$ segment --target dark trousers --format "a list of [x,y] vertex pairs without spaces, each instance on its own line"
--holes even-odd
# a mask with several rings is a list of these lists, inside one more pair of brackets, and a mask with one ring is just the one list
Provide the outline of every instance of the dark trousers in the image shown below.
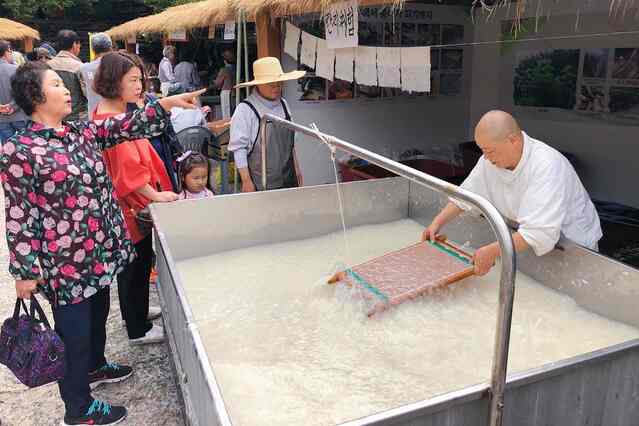
[[64,378],[58,382],[60,393],[65,405],[66,413],[72,417],[78,417],[84,415],[92,401],[88,377],[89,373],[105,365],[106,361],[104,354],[106,339],[106,323],[110,307],[110,291],[108,286],[81,303],[53,308],[53,315],[55,322],[55,328],[65,345],[65,355],[66,373]]
[[122,317],[125,322],[127,332],[129,339],[134,339],[142,337],[152,328],[152,323],[148,320],[149,304],[149,296],[150,276],[152,268],[153,257],[152,238],[151,233],[135,245],[137,256],[133,262],[126,266],[124,270],[117,276],[120,305]]

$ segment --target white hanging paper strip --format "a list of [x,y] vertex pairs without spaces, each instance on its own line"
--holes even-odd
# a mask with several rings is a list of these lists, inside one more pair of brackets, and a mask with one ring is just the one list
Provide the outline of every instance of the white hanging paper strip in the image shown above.
[[315,70],[316,62],[316,54],[318,38],[312,35],[302,31],[301,40],[302,38],[302,44],[300,62],[305,65]]
[[356,49],[355,68],[355,79],[359,85],[378,86],[377,75],[377,47],[368,47],[360,46]]
[[345,48],[343,49],[336,49],[335,52],[336,59],[335,66],[335,78],[338,79],[344,80],[349,82],[353,82],[353,64],[355,52],[355,48]]
[[286,28],[285,43],[284,52],[290,56],[296,61],[298,60],[298,49],[300,37],[300,29],[295,26],[289,22],[286,22]]
[[407,47],[401,49],[401,86],[403,91],[418,92],[430,92],[430,47]]
[[377,64],[379,87],[400,88],[401,86],[400,72],[401,58],[401,48],[377,47]]
[[318,39],[317,50],[317,61],[315,74],[320,77],[333,81],[334,77],[335,54],[335,50],[328,48],[326,40],[322,39]]

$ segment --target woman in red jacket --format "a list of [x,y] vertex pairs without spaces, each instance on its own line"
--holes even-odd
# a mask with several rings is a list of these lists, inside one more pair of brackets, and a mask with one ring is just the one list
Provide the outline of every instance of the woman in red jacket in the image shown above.
[[[149,284],[153,260],[152,237],[151,229],[139,228],[136,218],[139,212],[153,202],[174,202],[178,196],[172,190],[171,181],[161,159],[155,151],[148,139],[138,139],[117,146],[104,151],[104,158],[137,253],[137,257],[118,277],[118,289],[122,315],[125,322],[130,343],[135,345],[161,342],[165,338],[162,327],[153,325],[150,320],[160,315],[159,309],[149,312]],[[94,81],[95,91],[103,97],[94,112],[94,119],[98,121],[126,114],[128,104],[138,102],[144,92],[144,73],[142,63],[136,56],[120,52],[106,54],[102,59]]]

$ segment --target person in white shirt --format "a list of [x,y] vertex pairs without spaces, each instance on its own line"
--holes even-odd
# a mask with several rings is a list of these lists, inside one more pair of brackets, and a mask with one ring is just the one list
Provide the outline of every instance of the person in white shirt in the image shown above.
[[[580,245],[595,250],[602,235],[599,218],[594,205],[571,164],[560,152],[540,141],[533,139],[521,130],[516,120],[508,113],[495,110],[484,115],[475,129],[475,139],[483,154],[467,179],[462,183],[462,187],[487,199],[498,209],[503,216],[519,223],[519,228],[513,235],[514,248],[519,252],[531,248],[538,257],[551,251],[562,235]],[[442,227],[469,207],[452,199],[449,204],[440,212],[422,234],[422,240],[434,239]],[[475,274],[482,275],[488,273],[500,255],[499,245],[493,242],[478,249],[474,257]]]
[[171,121],[174,131],[177,133],[187,128],[197,126],[206,127],[207,122],[206,120],[206,116],[211,109],[207,107],[190,109],[176,107],[171,110]]
[[176,50],[174,46],[168,45],[163,48],[163,58],[159,65],[159,74],[160,86],[161,92],[163,96],[167,96],[171,87],[175,82],[174,67],[173,69],[176,58]]
[[179,83],[182,90],[187,91],[198,89],[201,87],[201,83],[196,64],[192,59],[193,55],[191,50],[185,48],[180,50],[180,60],[174,68],[174,78],[176,83]]

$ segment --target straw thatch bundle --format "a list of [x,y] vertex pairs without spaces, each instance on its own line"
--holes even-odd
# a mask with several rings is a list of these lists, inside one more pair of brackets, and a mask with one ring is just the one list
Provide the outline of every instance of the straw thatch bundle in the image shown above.
[[106,32],[114,39],[123,39],[135,34],[148,33],[168,33],[184,29],[201,28],[231,20],[235,20],[236,16],[236,12],[229,0],[206,0],[199,2],[182,4],[167,9],[160,13],[136,19],[112,28]]
[[[511,0],[470,0],[471,7],[475,12],[480,9],[487,18],[492,17],[499,8],[513,9],[513,14],[516,22],[519,22],[527,11],[534,10],[534,15],[537,19],[541,17],[550,15],[553,5],[557,4],[559,0],[519,0],[515,3]],[[610,16],[617,19],[632,16],[639,18],[639,0],[583,0],[581,2],[577,1],[575,12],[577,16],[586,11],[592,6],[594,1],[603,3],[607,1],[610,14]]]
[[11,40],[38,39],[39,41],[40,37],[39,32],[23,24],[3,18],[0,18],[0,39]]
[[[243,10],[250,16],[254,16],[258,13],[265,10],[269,10],[275,15],[291,15],[323,11],[327,9],[332,4],[337,3],[344,0],[230,0],[236,10]],[[359,0],[359,6],[376,5],[388,5],[394,7],[401,7],[406,0]]]
[[145,16],[129,21],[117,26],[110,29],[106,32],[112,39],[119,40],[125,39],[132,35],[138,35],[140,26],[144,21],[152,17],[150,16]]
[[177,30],[204,27],[235,19],[236,13],[229,0],[207,0],[198,2],[180,5],[169,8],[159,14],[153,15],[139,25],[142,32],[172,32]]

